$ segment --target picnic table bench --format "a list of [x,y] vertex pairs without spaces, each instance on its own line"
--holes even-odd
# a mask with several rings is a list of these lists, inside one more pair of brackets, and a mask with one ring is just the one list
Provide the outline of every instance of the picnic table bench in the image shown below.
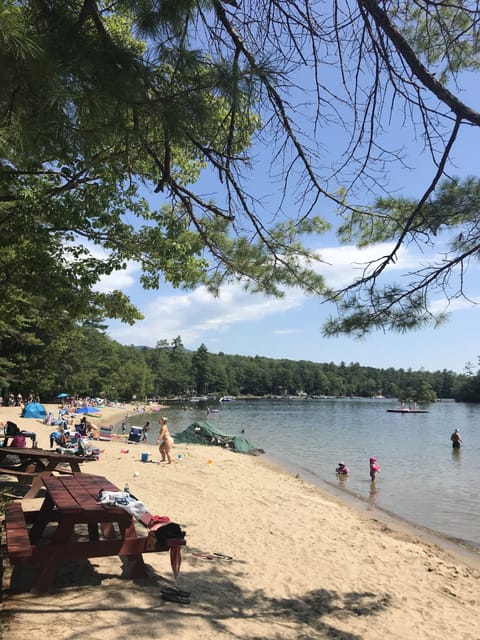
[[[118,488],[104,477],[82,473],[71,476],[57,476],[44,473],[42,478],[46,493],[40,508],[35,511],[24,511],[21,501],[6,504],[5,515],[6,549],[11,565],[28,564],[39,568],[31,590],[39,594],[49,589],[54,580],[58,565],[65,561],[118,555],[127,561],[131,578],[146,577],[146,568],[142,553],[169,552],[172,570],[177,576],[181,563],[181,547],[185,545],[184,537],[166,539],[158,543],[154,535],[138,535],[134,518],[124,508],[97,502],[100,490],[118,492]],[[139,522],[140,526],[147,527],[152,515],[146,513]],[[48,527],[50,534],[46,537],[47,525],[56,524],[56,528]]]
[[[18,480],[30,483],[31,487],[24,497],[36,497],[43,485],[43,474],[49,472],[48,476],[54,472],[73,474],[81,472],[80,464],[89,459],[87,457],[67,454],[62,454],[55,451],[36,448],[26,448],[0,447],[0,475],[9,475],[17,478]],[[6,459],[10,456],[14,456],[20,460],[9,466],[6,465]]]

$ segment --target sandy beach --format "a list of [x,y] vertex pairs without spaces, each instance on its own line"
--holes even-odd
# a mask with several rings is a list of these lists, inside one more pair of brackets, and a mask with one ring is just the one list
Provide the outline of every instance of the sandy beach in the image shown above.
[[[162,601],[160,589],[174,582],[167,553],[146,554],[149,578],[132,581],[123,572],[119,557],[68,563],[59,571],[53,590],[38,597],[21,588],[10,590],[8,559],[4,559],[2,610],[5,640],[23,640],[34,635],[45,634],[52,640],[137,638],[141,640],[169,637],[185,640],[232,638],[244,640],[319,639],[365,640],[384,639],[478,640],[480,636],[480,568],[476,559],[441,545],[400,522],[384,519],[376,513],[347,504],[298,477],[274,467],[264,458],[238,454],[214,446],[175,445],[172,465],[161,464],[155,441],[125,446],[121,441],[100,442],[100,460],[83,464],[83,471],[106,476],[120,488],[128,481],[131,492],[144,502],[152,514],[167,515],[187,532],[187,541],[177,585],[191,592],[190,605]],[[1,408],[0,420],[13,420],[22,428],[37,432],[39,445],[47,449],[50,427],[19,418],[19,408]],[[119,423],[127,411],[106,408],[99,423]],[[149,452],[149,462],[141,462],[141,453]]]

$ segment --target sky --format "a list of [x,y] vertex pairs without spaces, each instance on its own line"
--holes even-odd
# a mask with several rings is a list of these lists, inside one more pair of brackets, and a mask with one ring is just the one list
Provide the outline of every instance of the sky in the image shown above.
[[[371,367],[436,371],[445,369],[461,373],[470,361],[476,368],[480,347],[478,336],[478,309],[465,302],[459,303],[449,310],[450,317],[448,322],[436,329],[424,329],[403,335],[377,332],[360,341],[348,337],[322,338],[321,324],[334,311],[317,299],[306,296],[296,290],[290,291],[281,299],[249,294],[238,285],[231,284],[223,288],[219,298],[212,297],[203,286],[189,292],[174,290],[168,287],[157,292],[141,292],[137,283],[139,272],[133,263],[121,274],[113,275],[103,281],[102,290],[119,288],[129,295],[146,317],[132,327],[115,322],[110,323],[108,332],[111,337],[123,344],[154,346],[160,340],[171,340],[179,336],[187,349],[196,350],[203,342],[210,352],[318,362],[353,363]],[[354,247],[332,247],[322,249],[322,256],[332,261],[330,282],[343,283],[352,271],[352,257],[358,253]],[[438,301],[438,308],[444,310],[444,302]],[[402,260],[407,264],[409,257],[404,255]]]
[[[457,300],[447,308],[445,300],[438,296],[432,300],[435,310],[448,310],[448,321],[437,328],[426,328],[405,334],[375,332],[360,341],[350,337],[327,338],[322,336],[322,325],[334,311],[333,307],[317,299],[306,296],[297,290],[290,290],[280,299],[246,293],[238,283],[223,287],[219,297],[215,298],[202,287],[189,291],[176,290],[165,284],[157,291],[143,291],[139,284],[139,266],[131,262],[124,271],[115,273],[103,279],[97,289],[104,291],[121,288],[146,317],[131,327],[112,320],[108,326],[108,335],[123,344],[154,347],[159,340],[170,340],[180,336],[186,349],[195,350],[203,343],[210,352],[318,362],[353,363],[371,367],[436,371],[447,369],[461,374],[469,363],[477,370],[480,345],[478,334],[480,308],[463,300]],[[360,252],[353,246],[339,246],[332,233],[311,240],[309,246],[319,252],[325,262],[321,270],[328,284],[340,286],[349,282],[361,263],[372,257],[385,254],[388,246],[379,246]],[[391,189],[408,197],[419,197],[432,178],[432,165],[428,157],[416,156],[409,158],[410,168],[397,168],[391,175]],[[454,148],[452,173],[459,176],[478,175],[480,131],[468,131],[463,133]],[[390,275],[401,279],[404,269],[420,264],[425,257],[411,247],[402,249]],[[480,301],[480,263],[471,266],[465,277],[466,288],[472,299]],[[268,192],[275,187],[266,183],[265,172],[255,171],[251,178],[253,191],[263,197],[268,216]],[[468,83],[465,89],[470,105],[480,104],[480,87]],[[407,132],[404,127],[396,126],[389,133],[394,144],[404,142]],[[324,143],[327,154],[336,144],[334,130],[326,133]],[[206,193],[213,189],[206,177],[198,187]],[[152,206],[160,206],[150,194]],[[257,150],[261,162],[262,153],[267,150]],[[438,255],[440,244],[433,249]]]

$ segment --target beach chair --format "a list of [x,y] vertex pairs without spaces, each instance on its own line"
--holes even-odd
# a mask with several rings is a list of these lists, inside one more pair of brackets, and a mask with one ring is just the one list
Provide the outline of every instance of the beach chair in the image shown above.
[[137,443],[141,441],[142,435],[143,430],[142,427],[138,427],[132,426],[128,438],[128,443]]
[[99,430],[98,439],[98,440],[105,441],[109,441],[112,439],[113,431],[113,426],[111,425],[109,426],[100,426]]
[[75,432],[79,434],[79,435],[83,437],[86,436],[86,426],[87,425],[79,423],[81,424],[75,424]]

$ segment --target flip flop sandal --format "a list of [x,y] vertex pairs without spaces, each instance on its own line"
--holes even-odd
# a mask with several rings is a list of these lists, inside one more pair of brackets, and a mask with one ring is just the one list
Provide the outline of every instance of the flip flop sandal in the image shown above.
[[185,598],[189,598],[191,594],[191,592],[182,590],[176,587],[166,587],[161,589],[161,594],[164,595],[177,595]]
[[162,592],[161,596],[163,600],[182,604],[190,604],[190,598],[183,595],[181,595],[177,593],[164,593]]
[[209,554],[200,552],[192,552],[192,555],[196,557],[204,559],[211,560],[215,559],[214,555]]
[[232,561],[233,559],[233,557],[220,553],[214,552],[213,555],[216,558],[228,561]]

